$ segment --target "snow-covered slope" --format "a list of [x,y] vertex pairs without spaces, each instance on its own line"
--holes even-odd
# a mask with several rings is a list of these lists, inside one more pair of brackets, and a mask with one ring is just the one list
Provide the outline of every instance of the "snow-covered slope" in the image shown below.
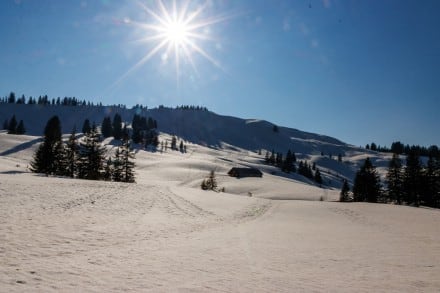
[[220,115],[207,111],[170,109],[166,108],[156,109],[124,109],[117,107],[84,107],[24,105],[10,104],[0,104],[0,122],[11,118],[14,113],[18,121],[23,119],[28,135],[42,135],[46,122],[54,115],[59,115],[64,133],[70,133],[74,126],[80,131],[85,119],[89,119],[93,123],[100,124],[105,116],[113,117],[115,113],[119,113],[126,122],[131,123],[132,118],[135,113],[158,120],[160,132],[176,135],[188,141],[195,143],[209,146],[220,147],[225,143],[234,146],[249,150],[266,149],[285,153],[289,148],[298,153],[316,154],[322,152],[335,155],[357,149],[331,137],[310,133],[286,127],[279,127],[279,132],[274,132],[272,123],[261,120],[249,120]]
[[[10,118],[15,114],[18,121],[23,119],[28,134],[40,136],[48,119],[54,115],[58,115],[61,121],[63,133],[70,133],[74,126],[79,132],[86,118],[99,125],[105,116],[113,117],[115,113],[119,113],[124,121],[130,124],[134,113],[157,120],[159,129],[164,139],[170,140],[170,135],[175,135],[179,138],[198,146],[205,146],[225,153],[223,155],[215,154],[221,159],[229,160],[228,151],[242,153],[246,151],[255,152],[261,149],[263,157],[268,150],[285,154],[289,149],[295,152],[298,159],[313,162],[321,169],[324,180],[324,185],[329,187],[340,188],[344,179],[352,180],[356,172],[367,156],[379,167],[379,171],[383,174],[390,156],[352,146],[332,137],[302,131],[286,127],[278,126],[278,132],[273,132],[274,124],[263,120],[245,119],[219,115],[208,111],[161,108],[155,109],[124,109],[119,107],[51,106],[8,104],[0,104],[0,122]],[[256,155],[251,163],[268,174],[272,174],[302,181],[309,185],[313,183],[301,176],[283,174],[275,168],[262,164],[263,158]],[[28,147],[38,142],[38,138],[34,138],[26,144],[19,146],[23,148]],[[231,165],[249,165],[249,162],[233,161]],[[338,162],[337,157],[340,153],[343,157],[343,162]]]
[[[440,213],[436,210],[389,205],[333,202],[338,196],[338,190],[321,189],[298,175],[283,175],[274,167],[261,164],[262,157],[255,152],[230,146],[219,149],[188,143],[185,155],[176,151],[152,152],[138,150],[136,154],[136,184],[131,184],[50,177],[29,173],[27,166],[39,142],[39,137],[8,135],[2,131],[0,140],[0,291],[16,292],[241,292],[436,292],[440,287],[440,252],[438,228],[440,224]],[[364,158],[366,153],[347,154],[348,164],[317,155],[307,155],[313,161],[332,170],[327,179],[337,180],[336,170],[342,174],[348,173],[352,165]],[[263,178],[232,178],[225,175],[230,167],[239,165],[259,166],[264,173]],[[216,170],[219,187],[225,187],[225,192],[219,193],[200,190],[200,182],[212,169]],[[170,139],[169,134],[161,134],[160,140]],[[382,159],[376,156],[376,163]]]

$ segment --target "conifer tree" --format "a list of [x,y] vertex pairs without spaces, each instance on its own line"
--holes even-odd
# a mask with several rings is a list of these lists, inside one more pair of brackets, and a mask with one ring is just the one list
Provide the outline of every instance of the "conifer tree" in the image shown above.
[[179,149],[181,153],[183,153],[184,147],[183,141],[181,140],[179,145]]
[[323,182],[321,174],[319,169],[317,168],[315,172],[314,178],[315,182],[317,182],[321,186]]
[[115,151],[113,163],[113,174],[112,176],[114,181],[117,182],[121,182],[123,179],[123,171],[122,156],[121,149],[119,146]]
[[8,134],[16,134],[17,125],[17,121],[15,115],[13,115],[8,125]]
[[439,190],[437,190],[436,185],[438,179],[437,177],[436,162],[433,156],[430,154],[426,167],[423,171],[422,175],[423,177],[422,181],[421,198],[421,203],[426,206],[435,207],[436,205],[436,194],[438,194]]
[[66,176],[68,176],[72,178],[74,178],[76,174],[79,154],[79,149],[76,137],[76,127],[74,127],[70,136],[66,144],[65,150],[66,170]]
[[104,168],[104,159],[105,150],[101,144],[100,141],[99,133],[92,129],[91,131],[84,136],[80,144],[79,153],[80,157],[78,163],[78,177],[84,179],[95,180],[99,180],[103,178]]
[[114,171],[113,166],[113,162],[111,157],[109,157],[106,162],[104,170],[103,179],[106,181],[111,181],[113,177]]
[[289,173],[293,171],[294,169],[293,155],[291,151],[292,150],[288,150],[286,157],[283,163],[282,170],[284,172]]
[[90,132],[92,128],[90,125],[90,123],[89,119],[85,119],[84,124],[83,122],[82,133],[84,134],[86,134],[90,133]]
[[122,145],[121,148],[121,158],[122,172],[123,170],[122,177],[122,181],[125,182],[131,182],[129,183],[135,182],[134,170],[135,164],[133,161],[135,159],[135,155],[133,151],[131,150],[130,149],[130,144],[128,140],[124,140]]
[[341,189],[340,196],[340,202],[345,202],[349,201],[349,195],[350,189],[348,183],[348,182],[345,178]]
[[210,173],[209,177],[203,180],[201,184],[201,188],[204,190],[216,190],[217,186],[217,182],[215,176],[215,172],[212,170]]
[[380,179],[375,166],[373,166],[369,158],[367,158],[364,163],[360,170],[356,174],[353,189],[353,200],[358,201],[377,202],[379,198],[381,193],[380,188]]
[[3,123],[3,130],[8,130],[9,124],[8,120],[6,118],[5,121]]
[[24,124],[23,120],[20,120],[16,129],[16,134],[21,135],[25,134],[26,130],[24,126]]
[[101,126],[101,132],[104,138],[110,137],[114,134],[113,133],[112,125],[110,117],[106,116],[103,120]]
[[422,168],[418,151],[415,147],[411,147],[407,155],[406,161],[406,165],[404,173],[404,179],[403,183],[404,189],[404,200],[409,204],[413,204],[418,207],[420,203],[421,191]]
[[112,125],[113,127],[113,135],[116,140],[118,140],[122,139],[123,135],[122,128],[122,120],[121,116],[117,113],[114,116]]
[[400,205],[402,202],[403,185],[402,164],[398,154],[394,153],[392,158],[389,164],[388,171],[386,176],[388,188],[388,199],[395,202]]
[[171,149],[173,150],[177,150],[177,139],[174,135],[172,138],[171,145]]
[[61,125],[58,116],[52,116],[47,123],[44,132],[44,138],[42,142],[37,150],[31,163],[31,171],[38,173],[55,174],[57,170],[57,165],[55,161],[59,156],[58,152],[60,147],[58,147],[61,143]]

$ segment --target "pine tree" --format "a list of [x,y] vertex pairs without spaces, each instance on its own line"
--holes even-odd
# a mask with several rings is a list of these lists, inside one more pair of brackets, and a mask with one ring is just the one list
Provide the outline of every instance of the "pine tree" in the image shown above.
[[413,204],[418,207],[420,203],[421,191],[422,168],[421,166],[420,159],[418,151],[415,147],[411,147],[407,155],[405,171],[404,172],[404,179],[403,183],[404,189],[404,200],[409,204]]
[[179,149],[181,153],[183,153],[184,145],[182,140],[181,140],[179,145]]
[[8,130],[9,124],[8,120],[6,118],[5,121],[3,123],[3,130]]
[[323,182],[321,175],[320,170],[317,168],[315,172],[314,178],[315,182],[317,182],[321,186]]
[[78,163],[78,177],[84,179],[94,180],[98,180],[103,179],[104,167],[104,157],[105,151],[104,147],[100,144],[100,135],[96,131],[92,129],[89,133],[86,134],[80,144],[79,153],[80,157]]
[[174,135],[172,138],[171,145],[171,149],[173,150],[177,150],[177,139]]
[[358,201],[377,202],[381,194],[380,187],[380,179],[375,166],[373,166],[369,158],[367,158],[364,163],[360,170],[356,174],[353,189],[353,200]]
[[113,166],[113,162],[111,157],[109,157],[106,162],[104,170],[103,179],[106,181],[110,181],[112,180],[114,171]]
[[56,174],[57,170],[57,163],[55,160],[59,158],[59,146],[61,143],[61,126],[59,118],[57,116],[53,116],[47,123],[44,131],[44,135],[43,144],[42,142],[34,155],[33,161],[30,163],[32,172],[50,174]]
[[25,134],[26,130],[24,126],[24,124],[23,120],[20,120],[20,121],[16,129],[16,134],[21,135]]
[[121,148],[119,147],[117,147],[114,155],[113,166],[113,174],[112,176],[114,181],[117,182],[121,182],[123,179],[123,170],[122,157]]
[[113,135],[116,140],[118,140],[122,139],[123,134],[122,131],[122,119],[121,117],[117,112],[114,116],[112,125],[113,127]]
[[17,125],[17,121],[15,115],[13,115],[8,125],[8,134],[16,134]]
[[143,138],[142,133],[143,132],[142,125],[142,120],[140,116],[141,115],[136,114],[133,116],[132,125],[132,139],[134,143],[140,143]]
[[90,133],[90,132],[92,129],[91,125],[90,127],[90,123],[89,119],[85,119],[84,124],[83,122],[82,132],[83,134],[87,134]]
[[282,166],[282,171],[288,173],[292,172],[294,170],[293,155],[291,151],[292,150],[288,150],[287,154]]
[[350,189],[348,183],[348,182],[345,178],[344,180],[340,194],[340,202],[345,202],[349,201],[349,195]]
[[74,127],[70,136],[67,142],[65,149],[66,171],[66,176],[68,176],[72,178],[74,178],[76,174],[79,154],[79,149],[76,137],[76,128]]
[[204,190],[216,190],[217,186],[217,182],[215,176],[215,172],[212,170],[210,173],[209,177],[203,180],[201,184],[201,188]]
[[121,148],[121,157],[122,161],[121,162],[123,174],[122,172],[122,181],[124,182],[128,182],[132,183],[135,182],[134,170],[135,164],[132,160],[134,160],[135,156],[134,152],[130,150],[130,145],[128,140],[125,140],[122,145]]
[[426,167],[423,171],[422,176],[421,200],[421,204],[432,207],[436,207],[436,196],[439,191],[436,186],[439,179],[437,176],[437,163],[433,156],[430,154]]
[[113,130],[111,121],[110,117],[106,116],[103,120],[101,126],[101,132],[104,138],[111,137],[113,134]]
[[389,200],[394,201],[400,205],[402,202],[403,185],[402,164],[400,159],[398,155],[394,153],[392,158],[389,164],[388,171],[386,176],[388,188],[388,196]]

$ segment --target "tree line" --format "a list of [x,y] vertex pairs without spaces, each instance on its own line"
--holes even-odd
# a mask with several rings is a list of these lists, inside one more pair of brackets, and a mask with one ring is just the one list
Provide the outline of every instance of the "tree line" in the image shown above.
[[65,143],[62,139],[61,124],[58,116],[54,116],[48,120],[45,127],[43,141],[36,151],[30,164],[30,168],[32,172],[76,178],[94,180],[104,180],[122,182],[135,182],[134,167],[134,154],[130,148],[130,142],[127,137],[123,138],[121,142],[121,146],[117,147],[113,155],[106,157],[107,152],[101,141],[101,136],[95,126],[80,139],[77,138],[75,128]]
[[3,128],[5,131],[6,129],[8,134],[15,134],[20,135],[25,134],[26,130],[23,120],[20,120],[17,124],[17,120],[15,114],[11,117],[11,119],[10,120],[6,119],[3,124]]
[[356,174],[352,191],[352,198],[349,197],[350,190],[348,186],[348,182],[344,182],[341,192],[341,201],[349,201],[382,202],[418,206],[422,205],[431,207],[440,208],[440,156],[429,155],[426,165],[422,163],[420,151],[417,147],[411,147],[406,156],[406,164],[404,165],[399,154],[395,153],[389,163],[384,186],[382,186],[379,174],[369,158],[367,158],[361,168]]
[[[265,159],[266,163],[280,168],[282,172],[289,173],[297,173],[316,182],[321,186],[323,184],[323,180],[319,169],[314,162],[311,166],[307,161],[299,161],[298,168],[296,165],[297,159],[294,152],[290,150],[288,150],[284,159],[282,153],[273,151],[270,153],[266,150]],[[259,151],[260,156],[262,151]]]
[[368,144],[364,147],[369,150],[388,153],[403,154],[408,154],[412,149],[418,152],[420,156],[432,156],[436,157],[440,156],[440,148],[436,145],[432,145],[428,147],[418,145],[414,145],[410,146],[409,144],[405,144],[399,141],[391,143],[391,147],[377,145],[373,142],[370,144]]

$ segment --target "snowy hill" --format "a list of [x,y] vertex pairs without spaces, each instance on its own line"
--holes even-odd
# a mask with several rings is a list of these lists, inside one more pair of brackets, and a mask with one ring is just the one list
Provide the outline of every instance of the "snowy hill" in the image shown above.
[[[241,153],[248,151],[255,152],[261,149],[263,157],[267,151],[281,152],[285,155],[289,149],[295,152],[298,159],[313,162],[322,170],[326,186],[339,189],[343,178],[352,181],[355,173],[367,156],[379,167],[379,171],[384,173],[389,156],[352,146],[332,137],[302,131],[277,125],[278,131],[274,132],[274,124],[264,120],[244,119],[219,115],[209,111],[162,108],[150,109],[126,109],[118,107],[92,106],[69,106],[51,105],[47,106],[15,104],[0,104],[0,122],[9,119],[15,114],[17,121],[23,119],[28,135],[41,136],[48,119],[54,115],[58,115],[61,121],[63,133],[70,133],[74,126],[79,132],[85,119],[100,125],[104,117],[109,116],[113,118],[115,113],[120,114],[125,122],[130,124],[134,114],[139,114],[146,117],[151,117],[158,122],[158,129],[163,137],[167,137],[170,141],[169,135],[175,135],[179,138],[198,146],[203,146],[219,150]],[[222,156],[217,153],[218,157],[229,161],[228,167],[240,165],[248,166],[252,165],[263,170],[267,173],[279,175],[292,179],[296,179],[308,184],[314,184],[300,175],[285,175],[276,168],[262,164],[264,158],[260,156],[250,161],[240,162],[232,160],[228,154]],[[35,138],[26,144],[28,146],[39,141]],[[343,162],[338,162],[337,157],[340,153],[343,157]]]
[[[41,131],[51,115],[58,115],[67,134],[75,123],[80,128],[84,119],[99,122],[108,113],[113,114],[114,108],[39,107],[0,104],[0,118],[8,119],[14,114],[24,120],[29,132],[25,135],[10,135],[0,130],[0,287],[9,292],[105,291],[166,292],[285,292],[298,291],[335,292],[437,292],[439,287],[440,261],[439,233],[440,215],[437,210],[389,205],[337,202],[341,178],[352,179],[356,170],[368,156],[383,174],[390,156],[356,148],[332,138],[282,127],[276,133],[269,122],[226,117],[203,111],[159,109],[144,112],[158,121],[161,141],[169,141],[174,134],[186,140],[187,153],[169,150],[152,152],[136,148],[136,184],[62,178],[29,173],[28,165],[41,139]],[[295,151],[298,157],[315,163],[323,172],[325,189],[297,173],[285,174],[276,167],[264,164],[264,156],[255,152],[260,148],[285,152],[289,148]],[[262,178],[232,178],[227,175],[229,168],[239,166],[257,167],[264,173]],[[223,192],[201,191],[200,184],[211,170],[215,170],[219,188],[224,188]],[[134,111],[118,109],[124,120],[130,121]],[[111,152],[110,138],[103,141]],[[344,155],[341,163],[336,159],[339,153]]]
[[70,133],[74,126],[79,132],[85,119],[89,119],[92,123],[100,124],[105,116],[113,117],[115,113],[119,113],[124,121],[130,123],[135,113],[158,120],[159,131],[177,136],[194,143],[216,147],[221,147],[227,144],[248,150],[267,149],[285,153],[289,148],[300,153],[316,154],[322,152],[335,155],[358,149],[332,137],[310,133],[286,127],[278,127],[279,132],[274,132],[272,123],[262,120],[243,119],[219,115],[212,112],[199,110],[185,110],[164,108],[146,109],[124,109],[119,107],[91,106],[48,106],[13,104],[0,104],[0,122],[10,118],[15,114],[18,121],[23,119],[27,131],[26,134],[33,135],[42,135],[44,127],[49,118],[57,114],[61,121],[63,133]]

